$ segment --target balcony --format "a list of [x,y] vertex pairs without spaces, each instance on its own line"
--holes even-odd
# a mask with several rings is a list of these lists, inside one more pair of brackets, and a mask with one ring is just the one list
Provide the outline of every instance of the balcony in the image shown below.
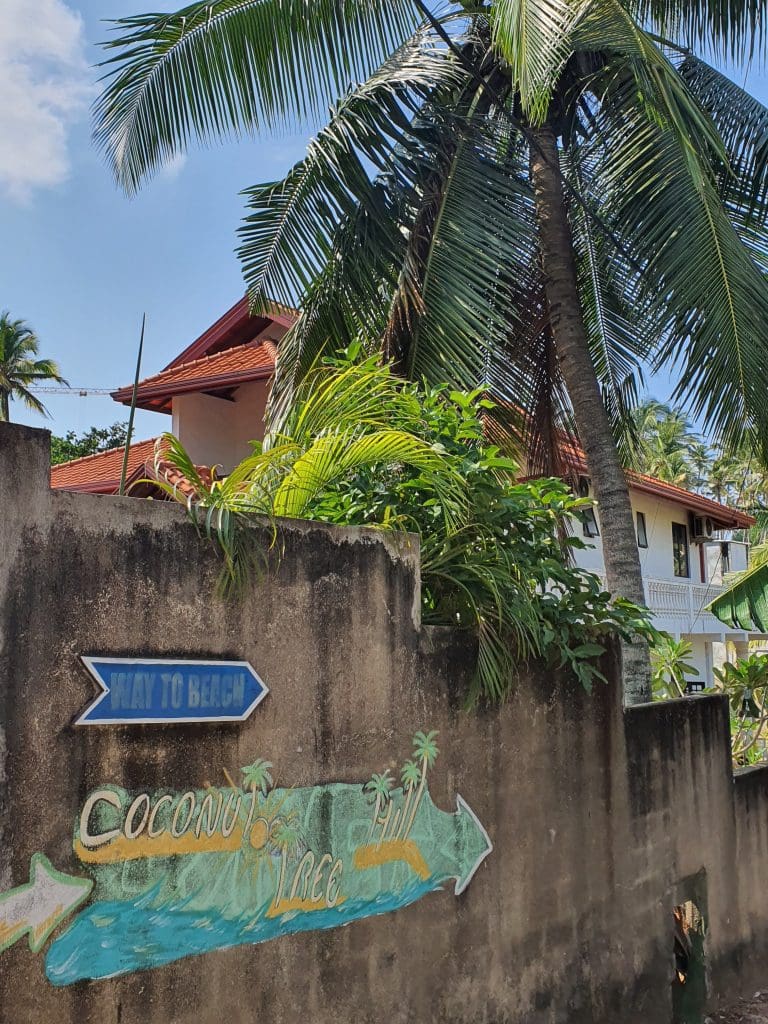
[[[715,583],[706,584],[645,577],[644,581],[648,605],[653,613],[658,627],[675,633],[696,634],[737,634],[743,637],[743,631],[731,629],[710,613],[705,610],[706,605],[716,598],[723,588]],[[604,584],[604,576],[600,574]]]

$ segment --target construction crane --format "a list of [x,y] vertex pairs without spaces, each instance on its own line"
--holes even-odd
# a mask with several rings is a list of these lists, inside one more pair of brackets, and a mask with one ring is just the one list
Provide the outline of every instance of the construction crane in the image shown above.
[[105,389],[85,387],[32,387],[27,389],[33,393],[39,393],[85,397],[110,395],[116,388],[109,388]]

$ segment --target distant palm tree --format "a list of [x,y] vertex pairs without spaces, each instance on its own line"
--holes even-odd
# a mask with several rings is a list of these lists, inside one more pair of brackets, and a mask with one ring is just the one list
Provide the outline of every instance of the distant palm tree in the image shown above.
[[632,412],[639,441],[634,453],[633,468],[682,487],[691,487],[701,482],[702,476],[711,460],[707,449],[699,435],[694,432],[688,418],[678,409],[652,399],[647,399]]
[[428,771],[433,765],[440,751],[435,742],[438,732],[432,731],[425,733],[419,730],[413,738],[414,757],[421,761],[420,781],[404,836],[405,839],[412,828],[423,795]]
[[381,810],[390,800],[390,792],[393,782],[390,771],[388,769],[382,774],[374,773],[371,778],[364,786],[364,791],[374,797],[375,803],[371,824],[368,835],[368,840],[371,840]]
[[56,363],[49,359],[34,359],[38,354],[38,339],[30,327],[22,320],[12,320],[9,311],[3,311],[0,315],[0,421],[10,421],[10,403],[12,399],[19,399],[29,408],[44,416],[48,415],[45,405],[30,391],[30,386],[38,382],[51,381],[67,385]]
[[249,788],[260,789],[265,796],[273,784],[273,780],[270,770],[273,766],[272,763],[259,758],[249,766],[245,766],[241,769],[243,773],[244,781],[244,787]]

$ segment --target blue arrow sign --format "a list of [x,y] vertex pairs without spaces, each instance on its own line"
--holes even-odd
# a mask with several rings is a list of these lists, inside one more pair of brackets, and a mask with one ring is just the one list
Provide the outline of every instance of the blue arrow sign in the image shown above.
[[269,692],[267,687],[249,663],[241,661],[190,660],[95,657],[83,656],[81,660],[103,691],[76,721],[75,725],[108,724],[150,724],[244,721]]

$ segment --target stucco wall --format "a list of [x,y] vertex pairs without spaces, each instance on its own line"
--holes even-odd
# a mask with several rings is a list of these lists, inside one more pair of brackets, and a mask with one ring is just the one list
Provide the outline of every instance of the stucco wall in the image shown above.
[[219,465],[228,473],[251,452],[249,441],[263,438],[264,428],[263,419],[268,390],[268,381],[258,381],[245,384],[236,389],[231,400],[200,393],[175,396],[172,403],[172,431],[181,441],[197,465]]
[[[452,883],[401,909],[333,929],[289,935],[102,980],[55,987],[46,975],[46,947],[32,953],[26,935],[0,954],[0,1020],[5,1024],[237,1024],[263,1019],[275,1024],[428,1024],[670,1024],[674,904],[693,897],[706,912],[710,1001],[765,983],[768,917],[768,775],[756,771],[733,781],[729,766],[726,708],[720,698],[702,698],[622,712],[613,657],[604,666],[612,682],[587,696],[565,675],[530,672],[504,707],[467,713],[461,706],[471,651],[447,631],[419,628],[417,550],[404,538],[285,522],[277,533],[282,556],[239,600],[227,603],[214,593],[219,561],[178,508],[161,503],[48,491],[47,435],[0,424],[0,894],[27,882],[35,853],[74,877],[88,874],[72,848],[75,825],[88,792],[107,785],[138,791],[204,789],[261,757],[269,759],[283,787],[361,786],[374,771],[397,770],[417,729],[438,729],[440,753],[430,776],[429,793],[437,808],[450,813],[460,793],[483,824],[495,847],[460,896]],[[245,724],[75,727],[72,723],[96,692],[78,660],[80,654],[249,659],[271,690]],[[60,942],[71,923],[65,921],[50,941]],[[111,925],[105,912],[100,923],[108,940]]]

